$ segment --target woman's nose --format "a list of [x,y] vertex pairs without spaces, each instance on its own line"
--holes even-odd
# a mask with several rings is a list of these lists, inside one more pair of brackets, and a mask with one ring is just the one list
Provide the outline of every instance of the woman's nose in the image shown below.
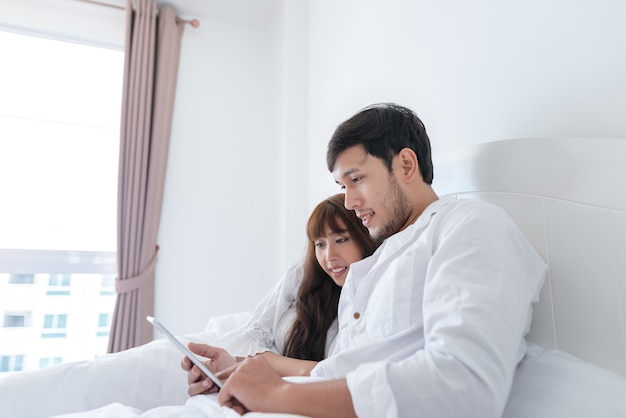
[[337,253],[334,246],[333,245],[329,245],[326,254],[326,260],[329,261],[335,260],[338,258]]

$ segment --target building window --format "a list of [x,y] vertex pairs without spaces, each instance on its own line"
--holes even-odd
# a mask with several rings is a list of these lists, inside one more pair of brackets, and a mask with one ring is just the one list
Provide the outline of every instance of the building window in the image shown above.
[[28,312],[6,312],[4,315],[3,327],[8,328],[22,328],[31,326],[31,314]]
[[99,315],[98,326],[97,336],[100,337],[105,336],[109,336],[110,330],[111,319],[112,315],[108,313],[100,313]]
[[70,295],[71,275],[69,274],[50,274],[48,284],[49,284],[49,288],[46,293],[48,295]]
[[102,313],[100,314],[99,315],[99,319],[98,326],[102,328],[103,327],[108,327],[110,324],[110,319],[111,315],[107,313]]
[[42,338],[65,338],[66,334],[65,330],[67,327],[67,314],[46,314],[44,318],[44,326],[43,324],[44,331],[42,334]]
[[49,286],[60,286],[69,287],[71,282],[71,275],[67,274],[50,274],[49,277]]
[[9,278],[9,284],[34,284],[34,274],[11,274]]
[[66,328],[67,324],[67,314],[47,314],[44,318],[44,328]]
[[23,371],[24,355],[4,355],[0,357],[0,372],[8,372]]
[[115,287],[115,276],[113,275],[103,275],[102,277],[100,294],[104,296],[109,296],[114,295],[116,294]]
[[42,358],[40,359],[39,368],[42,368],[54,365],[57,365],[62,363],[63,359],[62,357],[50,357],[46,358]]

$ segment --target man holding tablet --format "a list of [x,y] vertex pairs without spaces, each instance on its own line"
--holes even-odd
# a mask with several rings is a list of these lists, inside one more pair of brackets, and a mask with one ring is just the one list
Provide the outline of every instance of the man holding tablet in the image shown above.
[[516,367],[526,351],[525,335],[531,322],[532,303],[536,301],[544,279],[546,266],[514,222],[500,209],[484,201],[440,199],[431,186],[433,174],[429,139],[423,124],[412,110],[393,104],[380,104],[365,108],[337,128],[328,145],[327,164],[334,179],[345,192],[345,207],[356,212],[373,237],[385,241],[373,255],[352,265],[342,291],[339,307],[339,331],[335,351],[310,372],[329,380],[301,385],[284,381],[261,356],[246,359],[224,383],[218,397],[220,403],[241,413],[249,411],[294,413],[307,416],[348,416],[500,417],[504,409]]

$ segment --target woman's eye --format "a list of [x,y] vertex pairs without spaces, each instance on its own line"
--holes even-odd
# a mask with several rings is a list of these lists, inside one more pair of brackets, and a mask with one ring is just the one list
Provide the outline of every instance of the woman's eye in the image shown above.
[[325,243],[321,242],[316,242],[315,245],[316,248],[323,248],[325,245]]
[[349,237],[343,237],[338,239],[337,238],[336,243],[344,243],[348,241],[349,239]]

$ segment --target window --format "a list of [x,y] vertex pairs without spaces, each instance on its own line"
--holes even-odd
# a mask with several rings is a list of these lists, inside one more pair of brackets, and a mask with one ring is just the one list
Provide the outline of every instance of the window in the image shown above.
[[[0,340],[11,344],[0,343],[0,354],[6,363],[3,371],[29,370],[67,360],[89,359],[107,352],[107,339],[97,337],[108,335],[108,330],[98,324],[99,313],[111,314],[115,305],[114,277],[116,266],[117,179],[122,86],[123,82],[123,52],[119,45],[102,47],[100,42],[77,42],[81,37],[70,33],[68,41],[5,31],[2,24],[7,18],[7,12],[0,15],[0,54],[4,57],[0,73],[0,177],[12,181],[0,182],[0,196],[11,205],[0,205],[0,313],[3,321],[0,328]],[[16,7],[30,7],[27,2],[16,2]],[[118,18],[123,25],[124,16],[122,12]]]
[[41,358],[39,364],[39,368],[49,367],[48,366],[61,364],[63,359],[62,357],[48,357],[46,358]]
[[106,313],[102,313],[100,314],[99,315],[99,321],[98,326],[101,327],[108,327],[110,324],[110,314]]
[[70,287],[71,277],[69,274],[50,274],[49,277],[49,285],[52,286],[59,286]]
[[0,358],[0,372],[10,372],[19,371],[23,370],[24,355],[2,355]]
[[66,328],[67,318],[67,314],[47,314],[44,318],[44,328]]
[[112,315],[108,313],[100,313],[99,315],[97,336],[100,337],[105,336],[109,336],[109,332],[111,323],[111,319]]
[[[119,130],[123,77],[123,51],[0,31],[0,53],[4,58],[0,72],[0,177],[12,180],[0,183],[0,195],[12,204],[0,206],[0,248],[49,250],[116,251],[117,176],[119,145]],[[41,204],[44,202],[62,202],[62,204]]]
[[30,313],[26,312],[24,313],[8,312],[4,314],[4,319],[3,326],[6,328],[20,328],[29,327],[31,324],[30,317],[31,317]]
[[66,334],[65,330],[67,326],[67,314],[46,314],[44,318],[44,323],[43,325],[44,331],[41,335],[42,338],[65,338]]
[[50,274],[48,284],[49,282],[49,288],[46,293],[48,295],[70,295],[71,274]]
[[34,274],[11,274],[9,278],[9,283],[12,284],[34,284]]
[[115,276],[113,275],[102,275],[100,295],[114,295],[115,293]]

